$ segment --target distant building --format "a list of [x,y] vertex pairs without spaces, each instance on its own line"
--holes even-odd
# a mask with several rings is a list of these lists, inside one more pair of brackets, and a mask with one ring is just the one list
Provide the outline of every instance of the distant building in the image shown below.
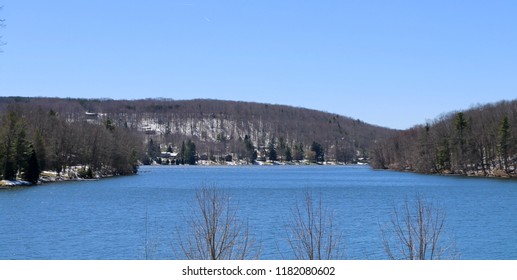
[[144,130],[145,134],[150,135],[152,135],[156,134],[156,131],[150,127],[145,127]]
[[165,152],[161,152],[160,158],[161,157],[163,159],[176,159],[177,155],[177,153]]
[[85,115],[87,119],[97,119],[99,114],[98,113],[90,112],[85,112]]

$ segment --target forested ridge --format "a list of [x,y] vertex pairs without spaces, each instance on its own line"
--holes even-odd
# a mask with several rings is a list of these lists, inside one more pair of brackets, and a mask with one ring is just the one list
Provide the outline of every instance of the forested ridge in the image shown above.
[[493,104],[482,105],[463,111],[452,112],[444,115],[431,122],[400,132],[388,139],[380,142],[372,148],[371,161],[375,168],[415,171],[425,173],[459,174],[463,175],[509,177],[516,177],[517,155],[517,130],[515,126],[517,122],[517,100],[503,101]]
[[[213,100],[182,100],[160,99],[130,100],[49,98],[0,97],[0,173],[2,179],[27,178],[30,168],[37,171],[50,170],[60,173],[81,165],[80,176],[87,177],[105,174],[117,175],[136,173],[138,164],[196,164],[201,161],[222,163],[229,162],[254,163],[258,161],[283,162],[303,161],[316,163],[329,162],[354,163],[368,160],[370,147],[377,141],[385,139],[394,134],[394,130],[368,124],[356,119],[319,111],[288,106],[245,102]],[[37,166],[29,163],[32,158],[37,158]]]
[[139,164],[198,164],[202,161],[216,163],[294,162],[317,163],[330,162],[353,163],[370,161],[374,168],[414,171],[424,173],[438,173],[486,176],[516,176],[517,156],[517,130],[513,128],[517,120],[517,100],[484,105],[467,110],[445,114],[431,122],[402,131],[398,131],[367,124],[359,120],[324,112],[288,106],[246,102],[211,100],[181,100],[159,99],[130,100],[0,97],[0,179],[21,179],[36,183],[42,170],[53,171],[59,175],[74,169],[77,177],[88,178],[136,173]]
[[21,179],[33,183],[37,183],[41,172],[46,170],[55,172],[58,177],[72,173],[76,176],[84,178],[135,174],[137,170],[137,162],[142,149],[142,137],[137,133],[126,128],[115,126],[108,121],[101,124],[77,121],[72,121],[63,114],[52,109],[47,110],[37,106],[18,106],[14,104],[1,110],[0,119],[0,179],[7,180]]

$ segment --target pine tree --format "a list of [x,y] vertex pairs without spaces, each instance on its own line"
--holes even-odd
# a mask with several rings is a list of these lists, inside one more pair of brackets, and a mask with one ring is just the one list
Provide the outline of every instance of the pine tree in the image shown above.
[[9,159],[9,155],[7,155],[6,158],[7,158],[4,165],[3,175],[3,179],[6,180],[16,180],[16,170],[15,165],[13,161]]
[[291,162],[293,160],[291,148],[290,148],[288,144],[286,147],[285,155],[285,159],[287,162]]
[[29,150],[30,150],[30,154],[28,158],[27,165],[26,169],[24,170],[22,178],[27,181],[33,184],[37,184],[38,181],[40,176],[40,169],[36,152],[30,145]]
[[38,163],[40,170],[46,170],[46,148],[42,135],[38,132],[35,137],[34,148],[38,156]]
[[436,167],[437,171],[442,172],[451,169],[450,156],[449,142],[447,139],[443,139],[442,143],[438,146],[436,153]]
[[257,157],[257,153],[249,135],[245,135],[244,142],[246,150],[246,156],[249,161],[250,162],[252,163],[256,161]]
[[508,171],[508,162],[510,142],[510,128],[509,121],[507,116],[504,116],[500,123],[499,127],[498,142],[498,152],[500,159],[501,164],[503,168],[507,173]]
[[185,160],[186,150],[185,141],[183,141],[182,144],[181,149],[179,154],[178,152],[177,159],[177,164],[185,165]]
[[184,160],[185,164],[194,165],[196,164],[196,145],[190,140],[189,139],[186,145],[185,150]]
[[28,157],[30,153],[29,149],[28,151],[29,144],[26,138],[25,126],[20,126],[16,136],[15,145],[15,154],[14,152],[15,168],[17,174],[19,170],[23,170],[27,168]]
[[268,159],[272,161],[276,161],[277,159],[277,153],[275,145],[275,141],[274,138],[269,142],[268,149]]
[[105,122],[105,125],[106,129],[112,132],[115,130],[115,125],[114,125],[112,120],[109,118],[107,118]]
[[466,133],[466,128],[468,127],[468,123],[465,117],[463,112],[458,112],[454,121],[456,132],[456,141],[453,146],[453,155],[455,155],[454,159],[455,165],[453,168],[460,169],[464,171],[468,159],[466,158],[467,154],[467,150]]
[[25,134],[21,117],[16,111],[9,111],[2,121],[3,123],[2,132],[2,139],[0,139],[2,143],[2,151],[3,157],[1,162],[2,166],[1,170],[4,180],[16,180],[16,177],[19,167],[22,162],[22,155],[25,151],[23,145],[25,142]]
[[282,136],[281,138],[280,136],[278,146],[277,153],[280,157],[280,161],[284,161],[286,157],[287,144]]
[[314,142],[313,142],[310,149],[313,155],[312,161],[315,162],[319,163],[324,162],[324,153],[323,148],[320,143]]
[[160,148],[159,144],[155,144],[152,138],[151,138],[148,143],[147,146],[147,155],[151,160],[156,160],[160,155]]

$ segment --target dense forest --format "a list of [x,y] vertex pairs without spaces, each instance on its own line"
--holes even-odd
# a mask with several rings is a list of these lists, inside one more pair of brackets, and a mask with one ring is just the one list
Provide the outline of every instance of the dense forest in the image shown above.
[[6,180],[22,179],[32,183],[37,183],[42,170],[48,170],[56,172],[58,176],[73,171],[68,168],[74,167],[78,177],[91,178],[98,176],[125,175],[137,173],[137,161],[142,149],[142,138],[138,133],[122,127],[116,127],[108,121],[102,124],[94,124],[86,122],[72,122],[60,113],[51,109],[46,111],[36,106],[13,106],[2,112],[0,119],[0,178]]
[[372,125],[346,117],[319,111],[280,105],[214,100],[181,100],[159,99],[131,100],[0,97],[0,148],[1,178],[9,180],[19,176],[28,180],[29,170],[51,170],[59,173],[73,167],[82,166],[81,176],[132,174],[137,171],[137,164],[196,164],[200,162],[228,162],[253,163],[258,161],[283,162],[303,161],[316,163],[329,162],[352,163],[368,160],[370,147],[376,142],[394,135],[395,131]]
[[413,171],[425,173],[446,173],[483,176],[516,176],[517,156],[517,131],[513,127],[517,120],[517,100],[479,106],[465,111],[446,114],[431,122],[401,132],[367,124],[359,120],[324,112],[287,106],[246,102],[211,100],[178,100],[162,99],[128,100],[0,97],[0,179],[11,180],[18,178],[35,183],[43,170],[52,171],[58,175],[73,171],[76,177],[89,178],[137,173],[139,164],[168,164],[231,163],[252,164],[258,162],[293,162],[314,163],[333,162],[346,163],[369,162],[376,168]]
[[454,112],[441,116],[432,122],[403,131],[384,141],[379,142],[371,151],[372,155],[371,161],[374,167],[413,171],[424,173],[456,174],[482,176],[513,177],[517,176],[516,172],[517,160],[517,130],[515,126],[517,119],[517,100],[479,106],[462,112]]

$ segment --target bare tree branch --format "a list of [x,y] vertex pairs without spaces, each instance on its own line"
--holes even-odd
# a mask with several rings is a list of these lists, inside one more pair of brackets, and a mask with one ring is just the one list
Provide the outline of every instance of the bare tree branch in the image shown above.
[[226,192],[213,187],[208,187],[204,186],[196,192],[196,204],[191,216],[187,222],[190,232],[180,237],[180,246],[186,259],[195,260],[234,260],[257,259],[259,255],[259,251],[254,247],[255,243],[254,239],[250,236],[247,222],[243,222],[238,218],[237,213],[238,207],[231,205],[231,196]]
[[288,243],[293,251],[295,259],[321,260],[340,259],[344,259],[345,255],[344,246],[344,242],[340,233],[336,232],[334,225],[334,214],[330,211],[324,208],[321,195],[315,200],[311,190],[306,189],[304,196],[304,200],[302,205],[297,203],[293,210],[293,216],[288,227]]
[[[4,28],[5,26],[5,19],[0,18],[0,28]],[[2,39],[2,35],[0,35],[0,47],[4,45],[6,44]],[[0,12],[3,8],[3,6],[0,6]],[[0,52],[2,52],[2,49],[0,48]]]
[[402,213],[398,208],[394,208],[393,213],[388,227],[381,228],[384,248],[389,259],[424,260],[447,259],[456,259],[458,255],[455,249],[454,242],[448,240],[444,230],[446,217],[444,210],[427,201],[419,195],[417,195],[414,202],[405,201]]
[[149,226],[148,211],[146,208],[145,223],[145,230],[144,251],[144,259],[146,260],[150,260],[154,258],[157,250],[158,243],[156,239],[150,239],[149,234]]

